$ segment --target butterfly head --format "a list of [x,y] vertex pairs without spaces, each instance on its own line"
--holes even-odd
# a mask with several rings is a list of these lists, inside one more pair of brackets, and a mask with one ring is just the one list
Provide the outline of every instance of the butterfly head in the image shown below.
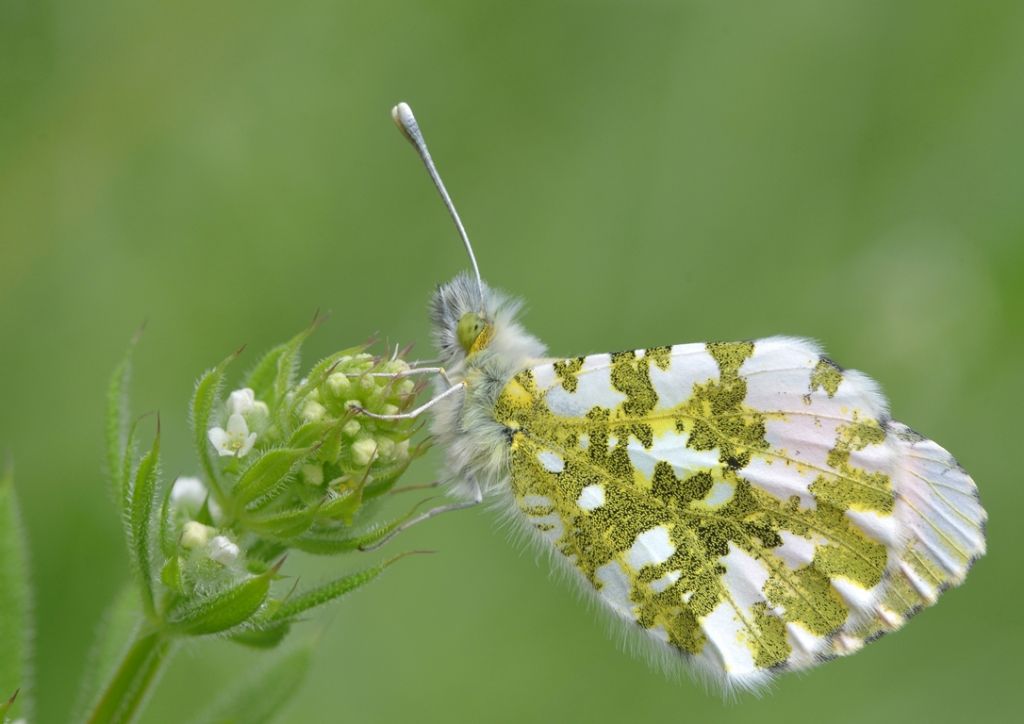
[[452,280],[438,287],[432,298],[431,311],[435,342],[443,364],[448,367],[454,367],[467,360],[489,353],[490,357],[496,356],[515,361],[542,356],[544,352],[543,345],[522,328],[516,319],[521,307],[520,302],[478,281],[472,273],[461,273]]

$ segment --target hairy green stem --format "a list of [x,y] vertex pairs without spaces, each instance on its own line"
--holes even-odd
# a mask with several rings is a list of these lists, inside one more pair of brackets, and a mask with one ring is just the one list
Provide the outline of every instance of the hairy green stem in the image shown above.
[[141,709],[152,687],[158,679],[161,671],[173,652],[174,643],[164,631],[139,630],[113,671],[88,718],[89,724],[119,724],[133,721]]

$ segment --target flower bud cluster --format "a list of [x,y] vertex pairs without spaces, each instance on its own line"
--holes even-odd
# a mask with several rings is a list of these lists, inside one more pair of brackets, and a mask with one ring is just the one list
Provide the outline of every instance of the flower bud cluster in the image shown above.
[[380,420],[364,415],[360,411],[384,415],[392,415],[405,410],[415,394],[415,384],[410,378],[400,376],[409,370],[408,364],[400,359],[379,362],[368,354],[342,355],[318,384],[300,383],[294,405],[298,415],[297,424],[305,429],[307,434],[321,434],[323,441],[312,461],[302,467],[301,477],[308,484],[320,487],[326,480],[341,488],[356,482],[372,482],[378,470],[406,464],[409,460],[412,425],[406,421]]

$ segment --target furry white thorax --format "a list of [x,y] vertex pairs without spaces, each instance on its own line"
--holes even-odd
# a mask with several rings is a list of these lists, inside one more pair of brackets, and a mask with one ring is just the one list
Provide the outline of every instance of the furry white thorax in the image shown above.
[[[431,313],[435,342],[444,368],[453,383],[466,382],[466,390],[438,403],[433,409],[432,432],[446,453],[445,481],[455,494],[466,497],[472,489],[469,481],[476,478],[486,497],[502,491],[509,476],[507,431],[493,417],[494,406],[505,384],[520,371],[542,362],[547,348],[516,321],[522,303],[484,284],[482,300],[475,277],[462,273],[446,284],[439,286],[432,299]],[[486,348],[468,356],[459,343],[456,330],[462,316],[471,312],[481,314],[494,331]],[[438,380],[437,392],[447,389],[444,380]]]

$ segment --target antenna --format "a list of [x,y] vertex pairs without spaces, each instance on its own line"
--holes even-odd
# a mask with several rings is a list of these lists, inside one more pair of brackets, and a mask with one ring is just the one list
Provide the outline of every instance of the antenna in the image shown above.
[[399,129],[415,148],[424,164],[450,215],[465,246],[476,278],[482,305],[484,300],[483,285],[477,262],[467,232],[439,174],[428,150],[426,143],[410,106],[401,102],[392,109],[392,116]]

